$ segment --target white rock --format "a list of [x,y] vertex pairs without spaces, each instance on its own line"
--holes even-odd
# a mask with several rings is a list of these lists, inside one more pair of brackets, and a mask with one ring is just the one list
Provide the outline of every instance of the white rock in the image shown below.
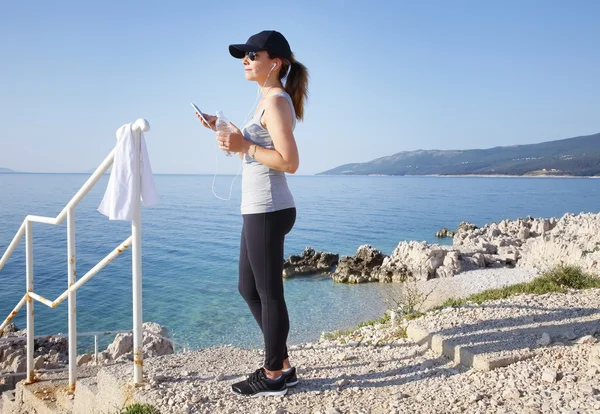
[[17,356],[13,361],[11,365],[11,370],[16,373],[19,372],[26,372],[27,368],[27,357],[23,355],[17,355]]
[[335,385],[339,386],[337,387],[342,387],[347,385],[349,384],[349,380],[345,378],[343,378],[335,382]]
[[44,361],[45,363],[44,357],[40,355],[34,359],[34,369],[40,369],[44,368]]
[[515,388],[509,387],[504,390],[502,394],[503,398],[508,399],[518,399],[522,396],[519,390]]
[[542,381],[553,383],[556,382],[558,374],[557,373],[555,370],[550,370],[548,369],[544,371],[542,375]]
[[581,385],[579,388],[580,391],[586,395],[588,395],[592,396],[598,394],[598,390],[590,385]]
[[474,403],[479,401],[483,399],[484,397],[484,395],[477,393],[478,394],[474,394],[469,397],[469,401],[470,403]]
[[[143,342],[142,349],[144,358],[172,354],[173,352],[173,346],[169,341],[152,334],[153,333],[164,337],[168,337],[168,329],[152,322],[145,322],[142,326],[144,330],[149,332],[143,332]],[[115,360],[122,356],[133,352],[133,336],[130,332],[123,334],[117,334],[114,341],[110,344],[105,352],[108,354],[109,358]]]
[[77,366],[80,366],[88,363],[89,362],[93,359],[91,355],[87,354],[84,354],[77,357]]
[[189,399],[189,401],[193,404],[197,404],[203,401],[203,399],[201,395],[197,394],[193,394]]
[[598,341],[594,336],[590,335],[587,335],[577,339],[576,343],[579,344],[594,344],[598,342]]
[[125,354],[132,352],[133,348],[133,334],[117,334],[114,340],[108,347],[106,350],[110,356],[111,359],[116,359]]
[[595,367],[600,369],[600,343],[593,345],[590,351],[589,359],[588,363],[589,367]]
[[547,346],[552,343],[550,336],[547,332],[544,332],[541,337],[537,342],[538,345],[543,346]]
[[568,328],[562,332],[562,334],[566,339],[571,340],[573,340],[578,337],[577,336],[572,328]]

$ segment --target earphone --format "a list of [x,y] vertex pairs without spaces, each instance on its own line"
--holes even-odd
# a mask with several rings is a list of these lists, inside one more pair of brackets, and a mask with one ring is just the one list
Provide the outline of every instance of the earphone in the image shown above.
[[[239,169],[236,175],[232,181],[230,187],[229,194],[227,198],[222,197],[216,194],[214,187],[216,178],[218,174],[219,170],[218,156],[216,156],[216,171],[213,177],[212,185],[211,187],[213,195],[217,198],[224,201],[229,201],[231,197],[232,193],[233,185],[235,181],[242,171],[243,167],[243,158]],[[244,120],[243,125],[246,125],[248,118],[254,111],[256,107],[260,94],[261,88],[258,86],[256,99],[252,108]],[[277,66],[277,62],[274,62],[263,84],[263,88],[265,86],[271,73]]]

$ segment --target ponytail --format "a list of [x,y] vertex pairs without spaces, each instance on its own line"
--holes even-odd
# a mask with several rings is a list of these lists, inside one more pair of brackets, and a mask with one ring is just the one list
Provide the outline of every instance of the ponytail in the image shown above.
[[308,96],[308,81],[309,77],[307,68],[301,63],[297,61],[292,53],[290,62],[289,60],[279,58],[282,60],[282,64],[279,74],[279,78],[282,83],[284,78],[286,78],[284,90],[290,95],[293,104],[297,119],[301,121],[304,115],[304,105]]

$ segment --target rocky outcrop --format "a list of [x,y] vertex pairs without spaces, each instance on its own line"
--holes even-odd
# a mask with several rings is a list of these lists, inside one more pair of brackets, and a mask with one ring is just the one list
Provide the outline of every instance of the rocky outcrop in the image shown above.
[[478,227],[471,223],[463,221],[458,226],[456,231],[449,230],[449,229],[444,227],[437,232],[436,232],[435,236],[438,238],[454,237],[459,230],[463,230],[468,231],[476,229]]
[[405,281],[408,276],[411,276],[417,280],[426,280],[437,277],[447,277],[460,272],[462,268],[457,251],[447,246],[431,245],[425,242],[419,242],[413,241],[409,242],[400,242],[390,257],[385,260],[379,273],[386,272],[386,276],[392,277],[381,281]]
[[[68,364],[68,339],[64,337],[57,337],[50,336],[35,340],[34,357],[34,370],[44,370],[66,368]],[[0,373],[13,373],[26,372],[27,366],[26,348],[24,339],[17,341],[0,341]],[[173,354],[173,346],[168,340],[168,329],[156,323],[148,322],[143,324],[143,329],[153,333],[143,333],[143,346],[144,358],[169,354]],[[132,334],[118,334],[106,350],[100,353],[98,363],[108,363],[132,360],[133,344]],[[20,330],[13,324],[9,324],[5,329],[1,337],[26,337],[26,330]],[[0,391],[14,388],[15,383],[26,376],[21,376],[0,378]],[[78,355],[77,366],[93,363],[93,356],[88,354]]]
[[[50,336],[45,338],[35,340],[34,345],[34,369],[38,370],[43,369],[56,369],[66,367],[68,362],[68,342],[66,338]],[[18,341],[0,341],[0,373],[17,373],[26,372],[27,368],[27,361],[25,341],[21,340]],[[6,338],[25,337],[27,333],[26,330],[20,330],[13,324],[9,323],[0,337]],[[25,377],[25,375],[20,376],[6,377],[0,378],[0,391],[12,389],[17,382]]]
[[[454,237],[452,246],[444,246],[423,242],[401,241],[389,257],[369,246],[361,246],[355,257],[343,257],[333,275],[334,281],[347,283],[380,282],[403,282],[409,277],[419,280],[450,277],[465,271],[480,268],[520,267],[546,270],[561,264],[579,266],[585,271],[598,274],[600,266],[600,214],[583,213],[578,215],[566,214],[561,218],[536,218],[528,217],[516,220],[506,220],[488,224],[480,228],[468,222],[461,222]],[[384,257],[382,261],[368,261],[370,256],[379,258]]]
[[578,215],[566,214],[557,221],[553,219],[542,231],[538,228],[536,232],[531,232],[529,237],[520,250],[521,257],[518,263],[519,267],[536,267],[542,270],[546,270],[558,265],[575,265],[581,267],[585,271],[593,273],[600,273],[600,214],[583,213]]
[[342,256],[342,257],[332,277],[335,282],[344,283],[364,283],[378,280],[377,273],[383,262],[386,256],[369,245],[364,245],[359,247],[355,256]]
[[311,274],[317,274],[328,273],[332,271],[339,261],[339,255],[337,254],[321,252],[316,252],[312,247],[306,247],[300,256],[294,255],[284,262],[283,278],[288,278],[300,275]]
[[[413,241],[401,241],[389,257],[371,246],[360,246],[355,256],[343,256],[331,276],[338,283],[392,282],[403,282],[410,278],[418,281],[450,277],[465,271],[481,268],[509,268],[520,267],[546,270],[560,264],[581,266],[584,271],[598,273],[600,265],[600,214],[583,213],[578,215],[566,214],[560,219],[552,218],[548,219],[528,217],[516,220],[505,220],[479,227],[467,222],[460,223],[454,236],[452,247]],[[323,260],[323,254],[307,248],[301,256],[292,256],[287,266],[292,274],[305,273],[318,273],[318,263]],[[320,268],[328,270],[336,264],[334,260],[325,262]]]
[[[174,352],[171,342],[163,338],[168,338],[168,329],[152,322],[147,322],[142,325],[144,331],[149,331],[152,333],[143,332],[143,357],[145,358],[171,354]],[[133,334],[129,333],[124,334],[117,334],[113,342],[108,347],[108,348],[99,355],[100,362],[121,361],[133,361]]]
[[536,238],[544,235],[555,227],[557,222],[555,218],[547,219],[535,219],[531,217],[523,219],[519,219],[514,221],[504,220],[498,223],[490,223],[481,228],[472,228],[466,225],[458,229],[453,241],[454,246],[462,249],[485,250],[487,254],[507,255],[509,251],[513,252],[518,249],[530,238]]
[[513,221],[505,220],[498,223],[491,223],[479,229],[458,231],[454,238],[454,246],[461,249],[486,251],[486,260],[497,259],[500,265],[515,265],[520,267],[535,268],[544,271],[559,265],[573,265],[581,267],[585,271],[598,274],[600,259],[600,214],[584,213],[577,215],[567,213],[559,219],[554,218],[546,219],[536,219],[529,217]]
[[443,228],[436,232],[435,237],[438,238],[442,238],[453,237],[455,234],[455,232],[447,228]]
[[361,246],[358,250],[356,255],[351,257],[343,256],[332,277],[334,281],[344,283],[387,282],[403,282],[410,278],[421,280],[450,277],[463,271],[486,267],[497,267],[511,265],[500,257],[493,257],[484,254],[485,250],[476,250],[462,251],[454,247],[413,241],[409,242],[399,242],[391,256],[387,256],[370,246]]

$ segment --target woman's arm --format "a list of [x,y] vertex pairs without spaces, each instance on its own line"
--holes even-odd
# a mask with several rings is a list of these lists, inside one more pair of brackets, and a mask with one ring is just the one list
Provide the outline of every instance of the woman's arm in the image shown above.
[[293,174],[297,171],[299,164],[299,155],[292,129],[292,112],[289,103],[285,97],[281,96],[276,96],[269,99],[265,102],[265,110],[262,119],[265,127],[268,131],[273,141],[274,150],[261,147],[246,141],[247,145],[244,146],[244,153],[250,156],[254,156],[257,161],[266,166],[273,169]]
[[230,123],[231,131],[218,131],[216,136],[220,149],[239,153],[240,157],[246,154],[269,168],[293,174],[297,171],[299,164],[299,155],[292,129],[292,112],[288,101],[283,96],[275,96],[265,101],[265,111],[262,118],[264,125],[268,130],[273,142],[274,149],[272,150],[259,146],[245,139],[238,128]]

